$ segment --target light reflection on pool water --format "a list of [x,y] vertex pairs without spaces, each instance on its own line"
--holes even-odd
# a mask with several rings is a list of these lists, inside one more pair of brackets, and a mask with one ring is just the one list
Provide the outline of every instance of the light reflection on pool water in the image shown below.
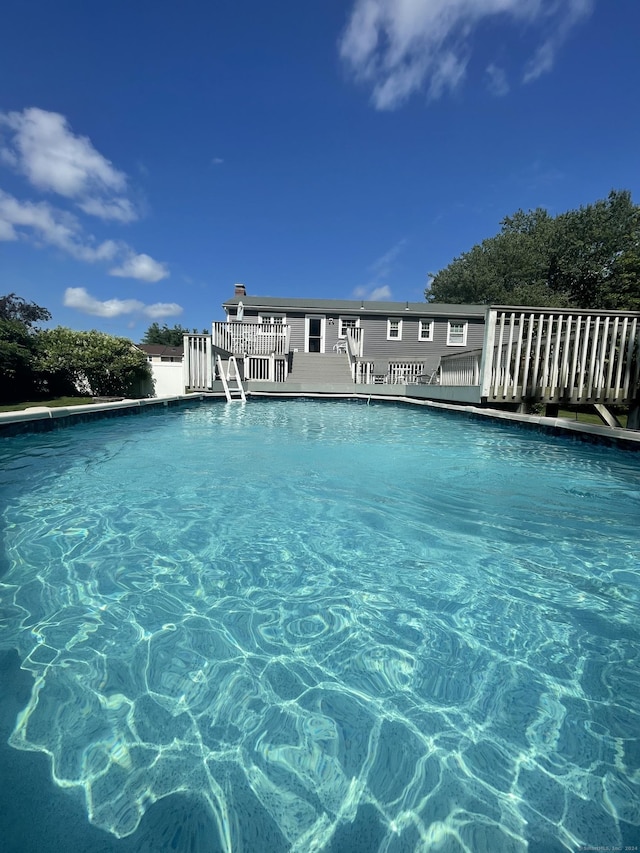
[[243,404],[215,403],[9,439],[2,443],[6,572],[0,579],[0,649],[15,649],[33,680],[29,699],[10,738],[11,747],[48,754],[54,783],[82,800],[87,820],[117,837],[131,836],[142,850],[149,806],[176,793],[205,801],[214,832],[172,834],[167,850],[358,853],[420,851],[548,851],[638,843],[640,833],[639,572],[640,456],[410,407],[304,401]]

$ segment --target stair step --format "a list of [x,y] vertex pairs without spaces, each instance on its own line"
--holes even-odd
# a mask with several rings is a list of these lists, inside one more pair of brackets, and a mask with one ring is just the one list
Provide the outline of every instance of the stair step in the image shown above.
[[329,353],[322,354],[316,353],[294,353],[288,379],[293,383],[327,383],[338,384],[351,383],[352,379],[347,357],[343,354]]

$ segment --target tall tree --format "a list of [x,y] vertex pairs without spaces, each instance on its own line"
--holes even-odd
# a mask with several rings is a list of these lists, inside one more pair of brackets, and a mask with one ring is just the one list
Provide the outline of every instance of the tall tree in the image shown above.
[[182,327],[181,325],[177,324],[170,328],[166,323],[161,328],[156,321],[150,325],[142,339],[141,343],[146,344],[153,344],[169,346],[183,346],[183,335],[190,333],[190,330]]
[[34,303],[29,302],[13,293],[0,297],[0,401],[7,403],[27,399],[38,393],[38,377],[35,367],[35,354],[38,330],[34,324],[50,320],[51,316],[48,310]]
[[425,294],[428,302],[500,304],[637,310],[640,306],[640,208],[633,204],[628,191],[612,191],[606,199],[554,217],[543,209],[526,212],[520,210],[501,222],[501,233],[478,244],[436,274]]

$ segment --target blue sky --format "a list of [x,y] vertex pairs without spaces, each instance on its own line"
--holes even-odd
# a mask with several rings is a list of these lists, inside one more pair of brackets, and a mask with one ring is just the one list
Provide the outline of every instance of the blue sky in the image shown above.
[[201,329],[223,316],[221,305],[239,281],[254,295],[422,300],[428,276],[476,243],[495,234],[504,215],[542,205],[555,214],[605,197],[611,189],[628,189],[639,203],[640,114],[636,106],[640,89],[640,2],[629,0],[311,0],[305,2],[116,0],[101,4],[77,0],[5,0],[0,31],[0,270],[3,293],[14,292],[51,310],[54,324],[101,330],[138,340],[153,320]]

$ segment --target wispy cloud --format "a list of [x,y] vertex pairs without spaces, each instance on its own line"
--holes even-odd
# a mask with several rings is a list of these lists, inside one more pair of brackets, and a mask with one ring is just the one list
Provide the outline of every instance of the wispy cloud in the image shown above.
[[403,238],[398,241],[387,251],[371,263],[368,269],[370,276],[369,284],[356,287],[353,292],[353,297],[374,301],[390,300],[392,296],[391,287],[385,282],[393,273],[397,259],[408,244],[408,238]]
[[165,264],[161,264],[145,254],[137,255],[125,241],[106,240],[99,242],[91,235],[86,233],[78,219],[72,214],[54,207],[47,202],[22,201],[0,189],[0,241],[30,240],[37,246],[49,245],[63,251],[77,260],[89,263],[122,261],[122,265],[111,270],[109,274],[153,283],[167,277],[169,272]]
[[369,299],[372,301],[379,301],[390,300],[392,293],[390,287],[385,285],[373,289],[369,295]]
[[88,315],[106,318],[114,318],[130,314],[137,314],[154,319],[179,316],[183,310],[181,306],[175,303],[162,303],[146,304],[136,299],[113,299],[101,301],[90,295],[85,288],[80,287],[76,288],[67,288],[64,295],[64,305],[78,310]]
[[86,262],[109,261],[115,258],[119,250],[118,243],[110,239],[98,244],[90,235],[85,234],[77,218],[72,214],[56,208],[45,202],[22,201],[0,190],[0,239],[11,241],[24,237],[30,237],[38,244],[47,244],[62,250],[75,258]]
[[33,189],[62,198],[76,208],[74,212],[46,201],[21,199],[0,190],[0,241],[28,240],[39,246],[52,246],[83,262],[115,263],[109,274],[153,283],[169,276],[167,265],[153,259],[147,254],[137,254],[125,241],[109,239],[100,242],[86,230],[78,215],[78,211],[105,220],[128,224],[139,217],[139,210],[128,195],[127,176],[95,149],[88,137],[75,135],[64,116],[33,107],[20,112],[0,113],[0,162],[25,178]]
[[221,157],[216,157],[212,159],[212,165],[218,166],[224,163],[224,159],[220,158]]
[[397,242],[394,246],[376,260],[370,265],[370,269],[377,278],[386,278],[391,272],[396,259],[406,246],[408,241],[405,237]]
[[74,135],[64,115],[33,107],[20,112],[0,113],[0,130],[4,141],[1,146],[3,160],[26,178],[32,186],[40,191],[54,193],[71,200],[86,213],[108,220],[129,222],[139,217],[133,204],[127,197],[127,176],[95,149],[88,137]]
[[370,301],[379,301],[390,300],[392,296],[392,291],[388,285],[383,285],[378,287],[364,286],[356,287],[353,292],[354,297]]
[[487,86],[490,92],[497,97],[501,97],[507,94],[510,89],[504,69],[491,62],[486,69]]
[[594,0],[565,0],[563,7],[563,15],[551,22],[544,40],[526,66],[523,81],[527,83],[535,80],[543,74],[549,72],[554,65],[556,54],[568,36],[573,27],[590,14],[593,8]]
[[371,87],[373,105],[380,110],[396,108],[418,91],[426,91],[429,99],[436,99],[458,88],[464,79],[472,47],[472,35],[480,23],[499,16],[539,30],[542,41],[535,55],[529,60],[524,73],[524,83],[552,69],[557,52],[572,28],[592,11],[594,0],[355,0],[351,16],[339,44],[340,55],[355,79]]

